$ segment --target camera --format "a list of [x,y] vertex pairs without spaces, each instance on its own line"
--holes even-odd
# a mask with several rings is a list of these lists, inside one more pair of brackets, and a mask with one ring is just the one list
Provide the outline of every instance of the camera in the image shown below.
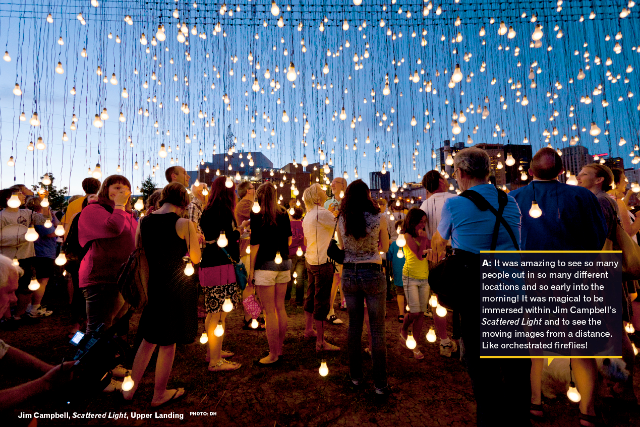
[[112,377],[111,370],[125,361],[131,350],[129,344],[121,337],[116,334],[121,328],[120,322],[129,320],[126,316],[109,328],[105,328],[103,323],[97,329],[87,334],[77,331],[69,343],[79,348],[74,358],[76,362],[73,368],[73,380],[69,383],[65,395],[66,403],[70,404],[74,401],[89,397],[96,393],[100,393],[110,382]]

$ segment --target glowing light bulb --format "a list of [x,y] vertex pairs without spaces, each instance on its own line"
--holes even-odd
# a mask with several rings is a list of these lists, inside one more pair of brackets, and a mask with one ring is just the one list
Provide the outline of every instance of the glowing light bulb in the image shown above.
[[271,14],[274,16],[278,16],[280,12],[280,10],[275,1],[272,1],[271,8]]
[[14,259],[12,261],[12,265],[15,266],[19,266],[19,261],[18,259],[14,257]]
[[516,162],[512,155],[509,153],[506,158],[505,163],[508,166],[513,166],[515,163]]
[[277,264],[281,264],[283,260],[281,255],[280,254],[279,250],[276,254],[274,261]]
[[453,82],[458,83],[463,80],[463,75],[460,69],[460,67],[458,63],[455,68],[454,72],[451,79],[452,79]]
[[447,313],[447,309],[442,306],[438,304],[436,308],[436,314],[440,317],[445,317]]
[[138,198],[138,199],[135,204],[134,207],[137,211],[140,211],[144,209],[144,204],[142,198]]
[[535,41],[536,41],[540,40],[543,36],[542,25],[537,24],[535,29],[532,35],[532,39]]
[[3,60],[6,62],[10,62],[11,60],[11,58],[8,52],[9,51],[5,51],[5,53],[3,57]]
[[159,155],[162,159],[163,158],[167,157],[168,153],[167,152],[164,144],[161,144],[161,147],[159,151]]
[[214,331],[214,335],[217,337],[221,337],[224,333],[224,328],[221,321],[219,321]]
[[33,242],[37,240],[39,236],[35,229],[33,225],[29,227],[25,235],[25,239],[30,242]]
[[326,377],[327,376],[329,372],[326,361],[324,360],[322,360],[321,365],[319,369],[319,373],[322,377]]
[[17,193],[14,193],[9,199],[7,202],[7,206],[11,208],[18,208],[21,204],[20,198],[19,197]]
[[417,344],[411,332],[409,332],[406,340],[406,344],[407,348],[411,349],[411,350],[415,349]]
[[65,232],[64,227],[62,224],[58,224],[54,232],[56,236],[64,236]]
[[402,249],[400,248],[399,248],[397,253],[397,257],[401,259],[404,258],[404,254]]
[[400,233],[396,241],[397,246],[401,248],[405,246],[406,244],[406,238],[405,240],[404,234]]
[[225,187],[228,188],[232,188],[233,186],[233,179],[232,181],[231,177],[227,177],[225,184]]
[[134,384],[134,382],[129,374],[124,379],[122,385],[122,390],[125,391],[129,391],[133,388]]
[[191,261],[187,262],[184,270],[184,274],[187,276],[190,276],[194,274],[195,270],[193,265]]
[[578,183],[577,179],[575,175],[570,175],[567,179],[566,183],[569,185],[578,185]]
[[429,302],[429,305],[434,308],[438,306],[438,300],[436,295],[431,295]]
[[257,320],[256,319],[252,319],[251,326],[251,328],[256,329],[258,328],[259,324]]
[[[300,247],[299,247],[296,252],[296,255],[299,257],[301,257],[303,254],[302,248]],[[295,271],[294,274],[296,274]]]
[[570,386],[567,392],[567,396],[572,402],[577,403],[581,401],[581,396],[574,383],[571,380],[570,385]]
[[218,240],[217,238],[217,243],[220,248],[223,248],[227,246],[228,244],[228,239],[227,239],[224,231],[221,231]]
[[260,211],[260,206],[258,202],[259,201],[254,201],[252,208],[252,211],[255,213],[259,213]]
[[600,134],[601,130],[596,124],[597,123],[593,122],[591,123],[591,127],[589,132],[591,136],[597,136]]
[[33,278],[32,278],[28,286],[28,289],[31,291],[35,291],[39,289],[40,288],[40,284],[36,279],[35,277]]
[[293,62],[290,62],[290,65],[286,77],[287,75],[287,79],[291,82],[295,81],[297,76],[295,68]]
[[448,154],[448,155],[445,161],[446,165],[451,166],[455,163],[454,162],[453,158],[451,154]]
[[202,344],[206,344],[208,341],[208,336],[206,332],[203,332],[200,338],[200,343]]
[[65,265],[67,261],[66,254],[65,256],[64,252],[60,252],[60,253],[58,256],[55,260],[55,264],[59,266]]
[[533,201],[531,207],[529,211],[530,216],[533,218],[539,218],[542,214],[542,212],[538,205],[536,201]]
[[426,335],[426,337],[427,341],[432,343],[435,342],[437,337],[433,327],[431,327]]
[[233,304],[230,299],[231,298],[225,298],[222,308],[224,312],[228,312],[227,313],[233,310]]
[[16,96],[21,96],[22,94],[22,92],[19,84],[17,83],[16,83],[13,90],[13,94]]
[[628,322],[625,327],[625,331],[629,334],[633,334],[635,331],[635,329],[632,323]]

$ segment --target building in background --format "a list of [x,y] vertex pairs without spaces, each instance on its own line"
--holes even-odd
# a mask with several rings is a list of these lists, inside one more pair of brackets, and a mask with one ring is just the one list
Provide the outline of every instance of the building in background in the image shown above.
[[391,181],[390,177],[390,173],[384,173],[377,171],[379,172],[370,172],[370,189],[372,192],[382,190],[383,192],[390,191]]
[[436,157],[435,161],[436,169],[440,170],[440,171],[444,170],[448,175],[452,175],[453,171],[453,165],[446,165],[446,161],[449,155],[454,156],[459,151],[465,148],[464,142],[455,143],[452,147],[449,140],[444,140],[443,147],[438,148],[436,151]]
[[[584,166],[593,162],[593,157],[588,153],[588,149],[583,146],[577,145],[572,146],[561,148],[562,156],[561,156],[564,172],[570,171],[572,175],[577,175]],[[562,173],[558,179],[562,182],[566,182],[566,173]]]
[[611,157],[606,159],[605,158],[604,165],[605,165],[611,169],[615,169],[613,168],[624,170],[624,162],[622,158],[620,157]]

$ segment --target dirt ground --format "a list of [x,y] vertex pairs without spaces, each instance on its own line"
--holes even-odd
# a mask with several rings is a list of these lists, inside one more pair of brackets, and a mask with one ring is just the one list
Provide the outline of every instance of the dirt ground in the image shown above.
[[[314,341],[303,338],[304,316],[302,308],[288,306],[289,326],[284,349],[284,363],[275,368],[256,367],[253,363],[268,348],[265,332],[242,331],[242,312],[235,310],[229,314],[223,349],[235,352],[233,360],[243,364],[240,369],[232,372],[212,373],[207,370],[204,346],[198,342],[178,347],[168,387],[184,387],[188,393],[183,399],[156,411],[149,406],[153,392],[154,358],[150,363],[133,402],[124,402],[118,393],[86,395],[84,399],[66,406],[64,396],[54,393],[29,401],[7,414],[0,415],[0,426],[27,425],[28,421],[18,419],[19,413],[64,414],[104,414],[122,419],[40,419],[37,425],[143,425],[158,426],[173,425],[206,426],[214,425],[271,426],[470,426],[475,424],[475,403],[468,375],[459,359],[440,357],[438,343],[427,343],[423,336],[419,345],[425,355],[423,361],[414,359],[412,353],[400,345],[398,337],[397,303],[387,302],[386,322],[389,383],[395,392],[386,400],[379,400],[373,391],[370,359],[364,353],[366,386],[362,391],[353,390],[348,380],[347,333],[348,317],[346,312],[335,311],[345,324],[327,326],[327,340],[342,347],[342,351],[322,356],[316,355]],[[60,363],[63,357],[70,361],[75,353],[67,338],[69,319],[66,306],[56,294],[48,291],[47,301],[54,314],[35,325],[22,327],[16,332],[0,331],[0,337],[9,344],[26,351],[50,363]],[[533,422],[534,426],[577,426],[579,410],[564,395],[545,403],[546,422]],[[639,413],[626,407],[617,408],[598,398],[597,408],[609,425],[625,426],[640,425]],[[16,373],[3,371],[0,364],[0,388],[10,387],[24,381]],[[328,376],[322,378],[318,372],[321,358],[326,358],[329,370]],[[128,342],[133,343],[139,316],[133,315]],[[636,369],[635,380],[637,396],[640,377]],[[434,321],[428,317],[424,325],[427,329]],[[134,414],[151,418],[134,419]],[[201,320],[200,332],[205,328]],[[157,418],[164,415],[174,418]],[[364,334],[363,349],[367,338]]]

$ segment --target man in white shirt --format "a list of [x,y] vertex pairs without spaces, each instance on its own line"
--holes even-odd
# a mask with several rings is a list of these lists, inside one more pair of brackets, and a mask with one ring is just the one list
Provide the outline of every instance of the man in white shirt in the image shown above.
[[[448,193],[449,184],[445,178],[437,171],[431,170],[423,177],[422,184],[426,191],[427,198],[422,204],[420,208],[427,214],[427,220],[426,229],[427,237],[431,240],[436,231],[440,221],[443,207],[446,200],[457,195]],[[446,329],[447,324],[446,317],[439,317],[435,312],[435,307],[432,310],[436,331],[440,339],[440,355],[451,358],[451,354],[457,350],[457,343],[448,337]]]

